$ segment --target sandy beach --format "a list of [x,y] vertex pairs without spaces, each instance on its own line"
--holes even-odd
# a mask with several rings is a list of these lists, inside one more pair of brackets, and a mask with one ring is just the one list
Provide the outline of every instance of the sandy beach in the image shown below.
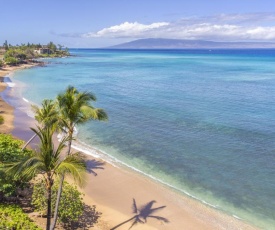
[[[87,161],[89,166],[97,175],[89,173],[87,177],[87,185],[80,190],[85,194],[84,199],[85,203],[91,206],[96,204],[96,210],[102,214],[99,219],[98,223],[92,229],[104,230],[115,229],[119,229],[124,230],[129,229],[134,220],[125,223],[118,228],[113,228],[135,216],[132,210],[133,199],[135,199],[137,205],[141,210],[144,205],[148,207],[152,204],[151,208],[144,209],[145,216],[149,215],[145,224],[137,224],[132,229],[142,230],[165,229],[177,230],[184,229],[203,229],[207,230],[214,229],[246,229],[248,230],[257,229],[242,221],[218,211],[202,203],[187,196],[180,195],[164,186],[157,183],[152,180],[134,172],[129,169],[121,168],[112,165],[95,158],[88,156]],[[150,210],[163,206],[166,206],[151,215],[162,217],[168,219],[168,223],[150,217]],[[21,138],[28,139],[31,135],[26,126],[25,133],[20,128]],[[14,134],[16,135],[16,126]]]
[[[9,133],[13,130],[14,108],[8,104],[0,97],[0,112],[1,114],[4,118],[4,125],[3,123],[0,127],[0,133]],[[39,65],[39,63],[33,63],[31,64],[23,64],[19,66],[10,66],[2,68],[0,68],[0,93],[5,90],[7,86],[5,82],[4,83],[4,78],[14,71],[24,69],[33,67]]]
[[[132,229],[140,229],[144,230],[157,229],[169,229],[173,230],[188,229],[199,229],[203,230],[218,229],[258,229],[234,217],[218,211],[213,208],[187,196],[183,196],[172,190],[148,178],[129,169],[111,165],[99,159],[88,156],[87,160],[89,166],[97,175],[93,173],[88,174],[87,179],[87,185],[81,190],[85,195],[84,199],[85,203],[91,206],[96,204],[96,210],[102,213],[97,224],[91,229],[98,229],[102,230],[113,229],[129,229],[135,219],[131,219],[137,214],[132,213],[133,198],[135,200],[140,212],[140,219],[146,223],[138,223]],[[25,114],[1,101],[1,110],[5,112],[2,114],[9,118],[7,123],[3,126],[1,131],[10,132],[14,135],[24,140],[28,140],[32,135],[29,129],[29,124],[35,124],[33,120]],[[153,217],[160,217],[165,218],[170,222],[166,223],[159,219]],[[6,70],[1,72],[2,76],[6,74],[13,70]],[[163,207],[152,214],[151,210],[159,207]],[[5,88],[4,83],[1,83],[1,89]]]
[[[10,133],[13,128],[13,107],[8,104],[0,97],[0,112],[4,119],[4,124],[0,125],[0,132],[3,133]],[[0,92],[4,91],[6,88],[6,83],[3,82],[4,78],[9,72],[9,71],[4,70],[0,70]]]

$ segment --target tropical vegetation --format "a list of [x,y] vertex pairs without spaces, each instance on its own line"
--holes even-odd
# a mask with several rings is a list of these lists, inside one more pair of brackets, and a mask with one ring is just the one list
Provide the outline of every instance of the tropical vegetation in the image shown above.
[[4,123],[4,118],[1,114],[0,117],[0,125]]
[[7,174],[4,168],[4,165],[22,160],[23,158],[31,156],[32,153],[33,152],[27,149],[22,150],[21,147],[24,142],[20,140],[14,139],[11,135],[5,134],[0,134],[0,201],[9,197],[13,196],[17,196],[18,188],[23,188],[27,186],[28,184],[29,178],[24,178],[19,175],[16,177],[12,175]]
[[53,141],[53,135],[55,130],[49,127],[42,129],[38,127],[37,129],[31,129],[36,133],[39,138],[41,143],[39,151],[33,153],[32,157],[27,157],[19,162],[11,164],[7,171],[10,175],[14,175],[16,178],[20,175],[25,178],[33,178],[39,174],[43,177],[42,181],[47,191],[47,225],[46,229],[49,230],[50,229],[52,213],[51,207],[52,197],[52,187],[56,178],[61,175],[72,175],[75,181],[79,182],[80,184],[84,184],[84,172],[86,171],[86,167],[83,156],[78,152],[62,158],[61,155],[62,150],[63,150],[68,139],[67,137],[63,138],[57,147],[54,146]]
[[[64,181],[62,192],[62,198],[59,205],[59,221],[67,225],[77,221],[83,213],[84,209],[83,194],[78,191],[76,187]],[[36,211],[38,211],[41,215],[45,215],[47,211],[46,209],[47,205],[47,201],[46,196],[47,192],[45,187],[42,181],[40,181],[34,185],[32,197],[32,205],[34,205]],[[52,191],[52,210],[54,209],[56,198],[58,187],[58,180],[53,184]],[[51,214],[53,215],[53,210]]]
[[[75,129],[77,125],[81,125],[90,120],[95,120],[106,121],[108,118],[107,113],[103,109],[99,108],[94,108],[91,104],[92,101],[96,101],[96,96],[90,92],[79,92],[76,88],[72,86],[68,86],[64,93],[59,94],[57,97],[57,105],[59,113],[59,127],[63,128],[67,134],[69,139],[67,155],[71,155],[71,147],[73,138],[73,134]],[[61,198],[62,187],[64,176],[63,176],[60,181],[57,197],[54,216],[53,224],[51,229],[54,229],[57,220],[59,203]]]
[[1,68],[4,64],[4,63],[1,59],[0,61],[0,66]]
[[[36,106],[32,106],[38,125],[35,129],[31,128],[40,141],[40,145],[38,151],[32,151],[25,148],[29,142],[22,148],[23,142],[18,140],[13,139],[11,135],[0,135],[0,193],[3,197],[7,196],[14,195],[19,184],[25,185],[32,179],[39,178],[39,183],[35,183],[32,198],[32,202],[36,210],[45,213],[47,217],[47,229],[54,229],[58,218],[60,222],[71,223],[77,220],[83,211],[83,205],[81,193],[78,192],[76,188],[63,182],[65,176],[71,175],[79,185],[83,185],[86,167],[83,155],[78,152],[72,154],[71,149],[74,131],[77,125],[83,124],[90,120],[99,120],[104,121],[108,119],[106,112],[102,109],[93,107],[90,102],[96,101],[95,95],[89,92],[80,92],[75,87],[69,86],[63,93],[59,94],[55,100],[44,100],[41,107]],[[58,131],[63,133],[63,138],[57,146],[54,146],[53,139],[53,134]],[[66,154],[61,157],[61,153],[65,151],[67,145]],[[51,226],[51,219],[54,213],[54,220]],[[56,181],[60,181],[58,186]]]
[[35,223],[32,221],[30,219],[23,211],[22,208],[17,205],[13,204],[12,205],[2,204],[0,202],[0,229],[5,229],[20,230],[24,229],[33,230],[41,230],[41,228],[37,227]]
[[1,49],[4,57],[2,62],[2,60],[1,59],[0,67],[4,65],[4,64],[11,65],[15,65],[23,63],[31,62],[36,61],[33,59],[44,57],[58,57],[69,56],[70,54],[68,48],[64,49],[62,45],[58,44],[59,45],[55,45],[53,42],[49,42],[47,45],[35,44],[30,44],[30,43],[18,45],[13,46],[6,41],[5,41],[2,48],[2,50],[0,46],[0,51]]

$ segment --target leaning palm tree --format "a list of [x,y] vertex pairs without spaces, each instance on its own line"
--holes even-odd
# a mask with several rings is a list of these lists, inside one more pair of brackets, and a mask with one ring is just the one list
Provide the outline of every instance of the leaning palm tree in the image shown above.
[[[68,137],[68,148],[67,155],[70,155],[71,151],[71,147],[72,143],[74,130],[75,130],[77,125],[81,125],[90,120],[95,120],[104,121],[108,120],[108,116],[104,110],[100,108],[94,108],[91,104],[91,102],[96,101],[96,96],[89,92],[79,92],[76,88],[72,86],[68,86],[65,92],[57,96],[57,106],[59,113],[59,124],[66,133]],[[61,196],[64,177],[61,177],[57,197],[55,208],[54,219],[51,228],[53,230],[55,227],[58,215],[58,209]]]
[[[37,122],[41,125],[42,128],[53,126],[58,120],[57,114],[58,115],[56,108],[56,104],[53,100],[47,99],[46,99],[42,101],[42,105],[43,106],[39,107],[36,105],[32,105],[32,109],[35,114],[35,118]],[[36,132],[26,143],[22,148],[23,149],[25,149],[28,145],[37,135]]]
[[70,154],[73,134],[75,129],[77,125],[83,124],[90,120],[96,120],[105,121],[109,118],[106,113],[103,109],[98,108],[94,108],[91,104],[92,101],[96,101],[96,96],[90,92],[79,92],[76,88],[72,86],[68,86],[66,90],[63,94],[59,94],[57,97],[57,106],[59,113],[60,120],[60,124],[67,133],[70,139],[68,146],[68,154]]
[[52,139],[54,129],[48,127],[43,129],[39,127],[36,129],[32,129],[36,134],[39,138],[41,142],[39,151],[34,153],[34,155],[10,166],[7,171],[9,173],[16,176],[22,175],[29,178],[32,178],[39,174],[43,175],[43,181],[45,185],[47,192],[47,222],[46,229],[49,230],[51,225],[51,200],[52,188],[55,178],[68,174],[73,176],[75,180],[81,184],[83,184],[84,180],[84,173],[86,170],[86,166],[83,157],[80,153],[75,153],[71,155],[67,156],[63,159],[60,157],[61,153],[64,148],[68,138],[64,138],[55,149]]

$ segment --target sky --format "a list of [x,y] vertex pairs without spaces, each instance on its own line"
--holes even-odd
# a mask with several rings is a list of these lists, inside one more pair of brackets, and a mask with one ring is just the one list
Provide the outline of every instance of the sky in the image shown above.
[[46,44],[50,41],[71,48],[97,48],[106,47],[143,38],[162,38],[219,41],[260,41],[275,42],[275,0],[41,0],[37,1],[31,0],[0,0],[1,13],[0,20],[0,45],[6,40],[13,45],[24,43],[35,43]]

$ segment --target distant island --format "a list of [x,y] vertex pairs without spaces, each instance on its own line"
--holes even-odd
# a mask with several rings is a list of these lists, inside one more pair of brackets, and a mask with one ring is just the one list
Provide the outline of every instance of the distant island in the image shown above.
[[151,38],[146,39],[140,39],[125,43],[109,47],[107,48],[118,49],[233,49],[264,48],[275,48],[275,43],[269,42],[219,42],[199,40],[189,40],[173,39]]

